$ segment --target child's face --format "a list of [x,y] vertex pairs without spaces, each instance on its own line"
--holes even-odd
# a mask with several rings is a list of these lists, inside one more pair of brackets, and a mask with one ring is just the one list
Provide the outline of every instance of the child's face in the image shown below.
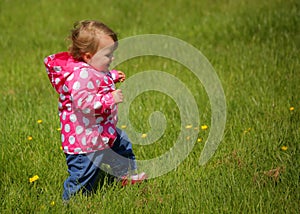
[[93,66],[96,70],[100,71],[105,72],[109,71],[109,66],[113,59],[113,52],[114,52],[116,48],[116,44],[115,43],[111,37],[106,35],[102,35],[104,36],[101,36],[101,40],[98,51],[93,55],[89,55],[91,56],[85,60],[89,65]]

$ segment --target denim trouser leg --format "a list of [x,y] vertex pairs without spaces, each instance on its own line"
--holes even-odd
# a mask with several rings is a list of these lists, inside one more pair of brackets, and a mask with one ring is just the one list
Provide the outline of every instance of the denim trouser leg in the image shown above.
[[78,154],[74,155],[70,154],[66,154],[66,160],[68,167],[69,177],[65,180],[64,185],[63,200],[69,200],[72,195],[74,195],[81,190],[84,192],[91,192],[95,186],[97,186],[98,179],[100,175],[100,168],[102,163],[109,164],[111,169],[114,176],[119,178],[125,175],[127,175],[129,170],[136,170],[137,168],[134,154],[132,149],[132,145],[125,132],[117,128],[117,137],[112,148],[85,154]]
[[72,155],[66,154],[66,159],[68,167],[69,177],[65,180],[64,184],[63,199],[65,200],[69,200],[71,196],[75,194],[82,189],[83,192],[91,192],[97,181],[98,181],[100,169],[99,167],[102,161],[104,154],[103,150],[91,153],[85,154]]
[[137,165],[136,163],[135,156],[132,149],[132,145],[125,131],[121,131],[123,130],[117,128],[117,132],[118,134],[116,139],[112,148],[106,151],[105,158],[105,162],[111,166],[112,172],[115,177],[121,177],[127,174],[128,174],[129,171],[133,171],[137,169]]

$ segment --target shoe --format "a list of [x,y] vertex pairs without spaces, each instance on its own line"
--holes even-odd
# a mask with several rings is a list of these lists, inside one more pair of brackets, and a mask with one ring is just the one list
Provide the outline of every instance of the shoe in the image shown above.
[[147,179],[147,176],[145,172],[143,172],[139,174],[131,175],[128,179],[128,176],[123,176],[122,179],[122,185],[123,187],[129,185],[129,181],[131,185],[138,183],[141,183]]

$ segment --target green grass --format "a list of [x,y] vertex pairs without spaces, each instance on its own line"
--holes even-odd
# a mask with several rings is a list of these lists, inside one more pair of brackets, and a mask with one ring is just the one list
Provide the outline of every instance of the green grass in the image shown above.
[[[300,45],[300,4],[297,0],[240,1],[236,0],[196,1],[100,1],[65,1],[1,0],[0,5],[0,77],[1,115],[0,132],[1,152],[0,181],[1,213],[219,213],[300,213],[300,193],[299,181],[300,156],[300,97],[299,93],[300,73],[299,51]],[[91,197],[76,196],[69,206],[64,206],[61,201],[62,185],[67,174],[64,156],[60,148],[59,123],[57,113],[57,97],[48,80],[43,65],[43,57],[53,53],[66,50],[65,38],[74,22],[83,19],[97,19],[106,23],[119,34],[120,39],[135,35],[153,33],[174,36],[187,42],[200,50],[208,59],[215,69],[221,81],[226,96],[227,110],[227,119],[224,137],[212,159],[204,167],[197,164],[209,131],[200,131],[198,136],[204,140],[197,143],[187,158],[174,170],[160,177],[153,179],[142,185],[123,188],[105,183],[102,189]],[[180,115],[173,100],[158,92],[148,92],[139,96],[132,104],[129,118],[137,130],[144,133],[149,130],[148,117],[154,110],[164,112],[167,123],[167,129],[164,136],[152,145],[145,146],[133,145],[138,159],[148,159],[168,151],[176,140],[180,127]],[[120,67],[126,73],[128,78],[136,73],[146,70],[162,70],[175,75],[186,84],[193,93],[198,105],[202,124],[210,125],[210,108],[209,101],[203,88],[186,68],[176,63],[157,57],[142,57],[123,63]],[[40,179],[33,183],[29,183],[29,178],[37,174]],[[287,151],[282,151],[281,146],[287,146]],[[36,123],[41,118],[42,124]],[[28,140],[28,136],[32,136],[32,140]],[[295,108],[292,112],[289,107]]]

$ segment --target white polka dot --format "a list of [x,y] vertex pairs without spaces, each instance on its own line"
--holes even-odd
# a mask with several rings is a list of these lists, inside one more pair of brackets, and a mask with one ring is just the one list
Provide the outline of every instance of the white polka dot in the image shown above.
[[84,122],[85,126],[88,126],[90,122],[88,118],[84,117],[83,118],[83,124]]
[[[109,92],[107,91],[111,90],[111,88],[106,86],[102,86],[102,90],[105,92]],[[106,95],[106,96],[108,99],[110,95]]]
[[105,137],[102,138],[102,139],[105,145],[106,144],[109,142],[109,138]]
[[66,77],[71,73],[67,72],[66,73],[65,72],[63,76]]
[[113,135],[115,132],[115,130],[111,127],[110,126],[108,130],[109,134]]
[[100,81],[98,80],[96,80],[97,87],[101,86],[100,85]]
[[96,120],[97,125],[98,124],[103,121],[103,117],[98,117]]
[[80,82],[76,81],[73,85],[73,89],[76,90],[80,89]]
[[61,136],[61,141],[64,142],[65,141],[65,137],[63,133]]
[[82,104],[82,98],[79,98],[77,104],[79,108]]
[[73,72],[67,79],[67,81],[71,81],[74,77],[74,76]]
[[81,153],[82,151],[82,149],[80,148],[75,148],[74,151],[76,153]]
[[66,124],[64,128],[65,132],[68,132],[66,133],[70,132],[70,125],[68,124]]
[[85,114],[89,114],[91,110],[88,108],[86,108],[81,111]]
[[92,133],[92,129],[91,128],[87,128],[85,132],[87,134],[85,135],[90,135]]
[[[106,100],[110,100],[110,95],[108,94],[104,96]],[[106,88],[105,86],[104,91],[109,90],[107,86]]]
[[74,136],[70,136],[68,140],[70,144],[74,144],[75,142],[75,137]]
[[88,78],[88,72],[86,70],[82,70],[80,73],[80,78],[84,79]]
[[83,137],[81,140],[82,145],[86,145],[86,137]]
[[77,126],[76,129],[76,134],[81,134],[83,131],[83,127],[81,126]]
[[106,84],[108,84],[108,79],[105,75],[103,78],[103,79]]
[[56,77],[55,82],[56,85],[59,84],[60,80],[61,79],[57,78]]
[[67,152],[68,150],[68,146],[64,146],[64,151]]
[[64,101],[66,97],[65,96],[64,94],[60,94],[60,99]]
[[94,109],[98,109],[102,106],[101,102],[97,101],[94,105]]
[[63,85],[63,90],[64,92],[68,92],[68,87],[65,85]]
[[72,104],[68,103],[66,105],[68,111],[71,111],[72,109],[71,105]]
[[53,67],[54,71],[59,72],[62,70],[61,67],[62,66],[55,66]]
[[89,95],[86,100],[87,102],[91,102],[93,99],[93,95]]
[[115,73],[111,73],[113,79],[116,79],[116,74]]
[[90,89],[94,89],[94,86],[92,82],[90,80],[87,85],[87,88]]
[[103,126],[100,126],[98,127],[98,131],[101,135],[103,131]]
[[71,114],[70,117],[70,121],[74,123],[77,119],[76,115],[75,114]]
[[62,103],[60,101],[58,104],[58,108],[61,109],[62,109]]
[[97,137],[93,137],[92,140],[92,144],[95,145],[96,145],[97,141]]
[[63,120],[67,119],[66,118],[66,112],[63,112],[62,117]]

